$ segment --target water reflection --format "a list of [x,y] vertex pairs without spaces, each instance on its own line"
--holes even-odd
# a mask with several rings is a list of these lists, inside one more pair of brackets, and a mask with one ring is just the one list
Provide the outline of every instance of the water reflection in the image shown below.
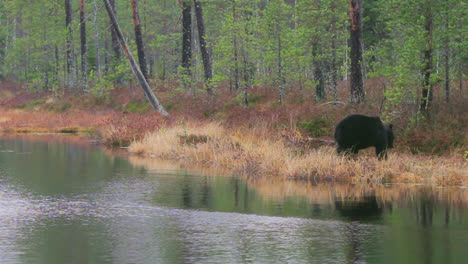
[[235,177],[217,177],[226,172],[204,168],[188,169],[182,164],[159,162],[152,159],[131,158],[129,163],[125,158],[105,154],[97,148],[84,144],[49,139],[34,141],[22,138],[0,140],[0,149],[7,149],[11,152],[0,152],[0,259],[6,263],[458,263],[468,256],[464,244],[468,237],[467,218],[467,191],[457,188],[441,188],[417,186],[391,186],[346,184],[338,185],[264,180],[248,181]]

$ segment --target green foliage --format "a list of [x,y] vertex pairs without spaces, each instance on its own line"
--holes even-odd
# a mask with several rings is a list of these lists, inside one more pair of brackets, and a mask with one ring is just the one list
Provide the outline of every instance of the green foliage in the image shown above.
[[299,122],[298,125],[301,130],[307,133],[311,136],[319,137],[322,136],[327,136],[328,132],[327,128],[329,127],[328,120],[324,118],[320,117],[315,117],[307,121]]
[[125,107],[124,112],[133,113],[144,113],[149,111],[153,109],[152,108],[150,104],[146,101],[142,100],[131,100]]
[[52,112],[58,112],[60,113],[65,112],[71,108],[71,104],[67,102],[63,101],[58,101],[47,104],[46,103],[44,108]]
[[42,98],[38,99],[28,102],[24,104],[19,105],[18,108],[23,109],[30,109],[41,106],[45,103],[46,99],[47,98]]
[[[316,82],[313,70],[319,67],[323,72],[326,86],[331,87],[332,61],[338,66],[336,74],[341,75],[349,65],[347,61],[349,30],[349,0],[238,0],[232,1],[202,0],[206,30],[206,41],[212,56],[213,68],[212,85],[221,89],[228,86],[232,89],[238,85],[240,89],[258,84],[271,85],[274,93],[281,87],[286,92],[299,87],[308,93]],[[423,52],[427,44],[424,22],[427,15],[431,15],[433,19],[433,44],[434,66],[431,83],[441,83],[445,75],[443,60],[448,43],[450,79],[466,78],[468,70],[468,8],[466,1],[456,0],[437,1],[433,0],[396,1],[366,0],[364,4],[364,30],[365,68],[367,77],[385,77],[386,113],[401,112],[412,109],[410,115],[416,115],[422,86]],[[50,89],[59,94],[71,84],[78,87],[79,81],[72,84],[71,79],[79,78],[80,72],[67,74],[67,30],[65,26],[64,1],[54,0],[13,0],[0,2],[0,78],[11,78],[27,83],[24,87],[31,91]],[[199,55],[197,32],[195,27],[191,75],[180,71],[181,55],[181,24],[177,23],[181,10],[176,1],[170,0],[153,1],[141,0],[139,4],[146,55],[154,78],[177,81],[182,86],[177,90],[198,93],[198,84],[203,78],[203,64]],[[104,8],[99,8],[97,18],[102,76],[100,82],[96,75],[96,60],[93,19],[87,20],[87,32],[89,75],[89,89],[92,94],[102,96],[115,86],[127,85],[133,79],[131,71],[124,58],[117,60],[111,46],[109,20]],[[131,9],[128,1],[116,0],[118,21],[129,43],[129,48],[136,56]],[[80,35],[77,11],[79,1],[72,1],[73,19],[71,26],[76,69],[80,69]],[[93,18],[93,5],[86,1],[86,17]]]

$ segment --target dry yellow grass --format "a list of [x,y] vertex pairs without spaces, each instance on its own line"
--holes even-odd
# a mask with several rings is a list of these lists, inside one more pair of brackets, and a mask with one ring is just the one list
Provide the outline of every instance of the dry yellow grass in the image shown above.
[[133,142],[129,148],[130,152],[142,155],[166,159],[174,159],[197,163],[231,168],[235,173],[244,175],[250,178],[258,178],[271,177],[285,179],[304,179],[361,182],[399,182],[426,183],[448,185],[463,185],[468,184],[468,168],[466,160],[461,157],[431,157],[391,152],[387,161],[379,161],[372,155],[362,155],[356,160],[350,160],[344,157],[337,156],[334,148],[327,146],[302,151],[290,146],[282,139],[269,136],[269,131],[266,125],[260,125],[254,128],[246,128],[235,130],[227,130],[218,123],[189,123],[161,129],[147,135],[141,140]]

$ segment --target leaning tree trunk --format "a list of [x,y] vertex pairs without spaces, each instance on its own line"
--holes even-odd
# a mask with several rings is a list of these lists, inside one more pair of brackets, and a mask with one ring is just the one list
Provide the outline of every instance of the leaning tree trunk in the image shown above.
[[195,14],[197,22],[198,32],[200,47],[204,68],[204,75],[208,94],[213,95],[214,92],[211,84],[212,74],[212,64],[211,60],[210,55],[207,48],[205,33],[205,28],[202,7],[200,1],[194,0],[195,8]]
[[427,115],[429,108],[432,101],[432,89],[431,76],[433,64],[432,47],[432,39],[433,21],[432,14],[430,6],[426,6],[425,15],[425,25],[424,25],[427,43],[426,48],[424,51],[424,64],[423,74],[424,78],[423,80],[422,97],[420,109]]
[[85,0],[80,0],[80,26],[81,48],[81,60],[82,82],[82,87],[83,91],[87,91],[87,53],[86,32],[86,28],[85,7]]
[[183,34],[182,45],[182,66],[186,71],[187,74],[190,74],[190,70],[192,58],[192,25],[191,8],[191,4],[189,0],[183,0],[182,3],[183,12],[182,10],[182,30]]
[[350,55],[351,59],[351,79],[350,77],[351,85],[351,103],[361,103],[365,98],[365,92],[363,83],[363,79],[362,64],[363,60],[362,53],[363,53],[362,30],[362,0],[350,0],[350,4],[351,32],[350,37],[351,47],[351,51]]
[[109,0],[103,0],[107,11],[110,18],[112,22],[113,28],[115,29],[116,35],[121,45],[121,47],[128,60],[131,67],[132,71],[136,77],[143,89],[146,96],[153,108],[162,114],[162,115],[167,116],[168,114],[164,107],[162,105],[152,91],[151,88],[145,78],[138,66],[131,52],[128,48],[128,46],[124,38],[110,4]]
[[132,6],[133,19],[134,23],[135,36],[139,61],[140,68],[146,80],[149,81],[148,74],[147,65],[144,50],[144,49],[141,26],[140,21],[138,8],[138,4],[137,0],[131,0]]

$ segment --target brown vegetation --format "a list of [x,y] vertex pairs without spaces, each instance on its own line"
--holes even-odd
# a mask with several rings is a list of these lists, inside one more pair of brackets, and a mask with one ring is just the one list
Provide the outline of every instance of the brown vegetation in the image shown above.
[[[59,95],[52,92],[28,93],[10,83],[3,83],[0,90],[0,130],[19,131],[49,131],[57,132],[88,131],[97,136],[103,143],[111,145],[130,145],[130,151],[137,154],[226,168],[252,178],[272,177],[284,179],[300,179],[334,181],[405,182],[464,185],[468,182],[467,165],[465,154],[468,139],[467,130],[468,119],[466,99],[461,96],[453,99],[450,105],[435,100],[432,119],[415,123],[404,106],[387,113],[385,120],[393,123],[396,136],[395,149],[391,152],[387,161],[378,162],[371,150],[363,151],[356,162],[336,155],[332,136],[335,124],[349,113],[380,114],[381,105],[385,102],[379,89],[379,80],[370,80],[366,85],[370,91],[367,95],[368,103],[357,106],[341,103],[335,106],[331,103],[314,102],[312,94],[300,94],[298,90],[291,90],[282,106],[278,103],[274,93],[269,92],[274,88],[265,86],[253,88],[250,92],[250,106],[246,109],[235,93],[221,92],[212,100],[203,93],[198,94],[166,89],[177,84],[157,85],[158,93],[171,115],[168,119],[152,112],[145,101],[142,92],[135,87],[114,89],[104,96],[83,95],[74,91]],[[341,86],[339,98],[347,98],[348,92]]]

